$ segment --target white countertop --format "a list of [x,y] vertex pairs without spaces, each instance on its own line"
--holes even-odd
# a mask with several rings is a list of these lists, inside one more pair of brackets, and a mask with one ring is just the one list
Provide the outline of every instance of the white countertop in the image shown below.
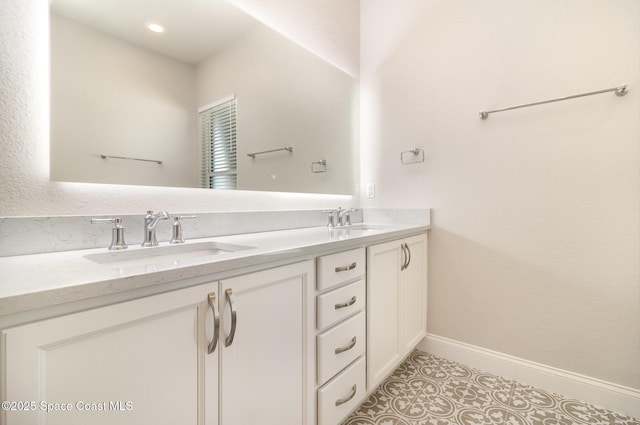
[[[88,255],[110,252],[105,248],[5,257],[0,257],[0,317],[27,311],[123,292],[206,275],[213,275],[262,264],[293,259],[302,259],[331,251],[337,251],[381,242],[425,231],[430,227],[425,225],[387,224],[365,224],[374,230],[358,229],[362,224],[348,228],[331,230],[326,227],[315,227],[190,240],[185,243],[214,242],[246,246],[251,249],[185,259],[178,262],[127,266],[118,268],[112,264],[99,264],[84,258]],[[126,251],[155,249],[132,246]]]

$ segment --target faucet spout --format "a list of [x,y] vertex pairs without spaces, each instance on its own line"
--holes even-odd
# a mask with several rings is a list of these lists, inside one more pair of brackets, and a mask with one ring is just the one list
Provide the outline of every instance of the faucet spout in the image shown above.
[[347,209],[339,208],[337,212],[338,220],[338,226],[350,226],[351,224],[351,218],[350,214],[353,212],[357,212],[359,210],[356,208],[349,208]]
[[162,219],[168,219],[169,215],[167,211],[162,210],[156,214],[151,213],[151,218],[146,227],[149,230],[154,230],[158,222]]
[[157,223],[161,220],[168,219],[169,215],[167,211],[162,210],[155,215],[152,210],[148,210],[144,220],[144,241],[142,244],[143,247],[149,247],[158,246],[159,244],[156,237],[156,229]]

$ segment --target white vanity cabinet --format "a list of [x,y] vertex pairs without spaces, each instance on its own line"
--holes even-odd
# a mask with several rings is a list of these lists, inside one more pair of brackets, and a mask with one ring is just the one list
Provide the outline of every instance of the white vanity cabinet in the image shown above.
[[[233,425],[257,423],[268,425],[312,425],[313,405],[304,401],[309,398],[308,382],[313,385],[313,365],[308,354],[314,325],[313,292],[314,283],[313,262],[308,261],[232,278],[2,330],[3,361],[1,367],[4,400],[16,401],[16,411],[5,410],[2,423],[8,425],[37,424],[164,424]],[[219,332],[216,347],[212,342],[217,327]],[[45,414],[42,408],[50,405],[55,410]]]
[[367,248],[367,386],[370,391],[382,381],[415,347],[426,334],[427,278],[427,244],[426,233],[404,239],[371,246]]
[[2,367],[3,399],[16,403],[15,410],[3,409],[3,425],[36,424],[59,425],[86,424],[138,424],[171,423],[217,425],[218,373],[218,350],[208,355],[205,327],[210,311],[207,300],[217,296],[217,282],[37,322],[2,331],[4,354]]
[[[0,330],[0,401],[7,401],[0,410],[0,425],[151,424],[220,425],[339,425],[426,335],[427,269],[427,236],[415,227],[389,230],[394,235],[374,232],[367,239],[310,243],[309,247],[290,249],[291,255],[268,250],[251,256],[226,259],[189,267],[113,279],[102,269],[85,273],[103,273],[104,280],[97,280],[77,292],[100,294],[93,298],[76,297],[75,288],[61,284],[56,293],[43,291],[38,300],[51,302],[5,314]],[[76,266],[85,267],[83,252],[61,267],[68,273]],[[130,293],[117,291],[124,284],[132,285]],[[318,237],[317,229],[310,230],[309,237]]]
[[[307,354],[312,350],[314,317],[313,300],[314,270],[312,260],[291,265],[220,281],[221,305],[221,328],[219,345],[221,345],[220,394],[221,425],[259,424],[264,425],[313,425],[313,405],[308,402],[310,395],[309,385],[313,385],[314,357]],[[232,329],[232,310],[235,311],[236,329]]]

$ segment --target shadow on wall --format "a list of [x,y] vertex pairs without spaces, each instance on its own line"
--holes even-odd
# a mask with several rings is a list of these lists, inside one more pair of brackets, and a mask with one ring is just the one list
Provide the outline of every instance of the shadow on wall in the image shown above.
[[635,388],[640,387],[640,375],[634,367],[638,353],[633,340],[611,330],[627,327],[637,310],[637,299],[631,294],[626,295],[621,291],[612,291],[609,282],[599,282],[595,285],[581,278],[581,270],[576,269],[574,276],[554,270],[554,265],[530,262],[476,241],[470,240],[450,231],[434,226],[429,235],[428,332],[441,336],[551,366]]

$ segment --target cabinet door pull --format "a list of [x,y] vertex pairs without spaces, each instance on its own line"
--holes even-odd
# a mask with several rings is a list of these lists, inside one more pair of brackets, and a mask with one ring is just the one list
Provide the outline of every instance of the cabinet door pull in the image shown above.
[[214,329],[214,334],[212,340],[209,342],[207,351],[209,355],[214,352],[217,346],[218,341],[219,337],[219,328],[220,318],[216,300],[216,294],[211,292],[208,296],[208,304],[211,309],[213,313]]
[[409,266],[411,261],[411,252],[409,247],[407,243],[403,244],[405,245],[408,255],[408,259],[405,268],[406,270]]
[[407,266],[407,264],[408,254],[405,247],[405,243],[402,243],[401,246],[402,251],[403,255],[403,259],[401,267],[401,271],[405,270]]
[[225,289],[225,296],[230,307],[231,315],[231,329],[229,334],[225,340],[225,346],[228,347],[232,344],[235,336],[237,321],[237,315],[235,302],[235,298],[233,295],[232,289]]
[[347,351],[353,348],[356,344],[356,337],[354,336],[351,341],[347,346],[336,348],[334,351],[335,354],[339,354],[343,352]]
[[335,310],[336,310],[348,307],[356,303],[356,296],[354,296],[348,301],[343,303],[335,304]]
[[338,267],[335,268],[335,272],[339,272],[348,271],[352,270],[356,268],[357,264],[358,263],[354,262],[348,266],[344,266]]
[[339,406],[351,400],[356,395],[357,391],[357,385],[354,384],[351,390],[351,392],[347,397],[339,399],[335,401],[335,406]]

